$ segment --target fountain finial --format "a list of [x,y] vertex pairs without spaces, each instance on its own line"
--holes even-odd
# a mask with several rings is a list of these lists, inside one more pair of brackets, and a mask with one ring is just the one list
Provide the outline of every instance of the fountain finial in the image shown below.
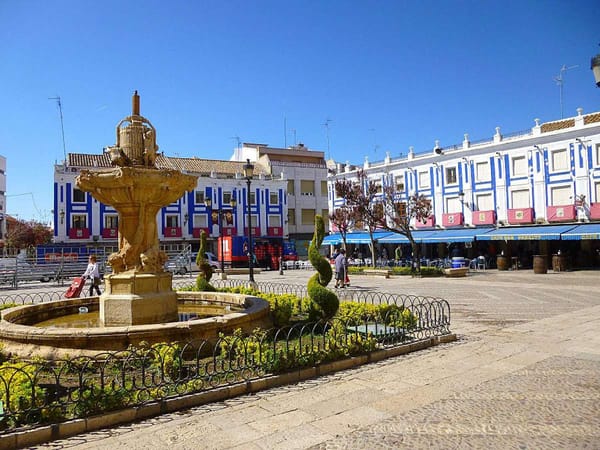
[[116,166],[141,166],[149,168],[154,168],[158,149],[156,142],[156,131],[149,120],[140,115],[140,97],[136,89],[132,97],[132,115],[127,117],[120,121],[116,128],[116,144],[108,148],[108,152],[110,156],[111,163]]
[[132,116],[139,116],[140,114],[140,98],[136,89],[132,97]]

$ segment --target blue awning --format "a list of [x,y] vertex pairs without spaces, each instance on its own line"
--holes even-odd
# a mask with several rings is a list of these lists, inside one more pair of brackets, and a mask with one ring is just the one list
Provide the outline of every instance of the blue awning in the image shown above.
[[[370,236],[368,232],[364,232],[362,233],[348,233],[346,238],[346,242],[350,244],[369,244],[371,241]],[[377,232],[373,233],[373,239],[379,242],[382,238],[391,234],[390,232]]]
[[[355,232],[353,233],[348,233],[346,236],[346,244],[368,244],[372,241],[368,232]],[[342,243],[342,239],[341,234],[337,233],[325,237],[321,245],[337,245]],[[385,236],[388,236],[393,233],[387,232],[374,232],[373,235],[374,240],[378,241]]]
[[466,228],[448,229],[430,232],[430,233],[422,238],[422,243],[435,243],[446,242],[450,243],[465,242],[473,242],[476,238],[476,236],[492,231],[496,228],[486,227],[488,228]]
[[476,235],[476,240],[558,240],[561,238],[561,234],[573,229],[576,225],[571,224],[569,225],[558,225],[536,226],[528,226],[508,228],[499,228],[492,231]]
[[560,235],[562,240],[589,240],[600,239],[600,223],[591,223],[589,224],[585,224],[579,225],[572,229]]
[[[383,238],[381,238],[378,242],[382,244],[408,244],[410,241],[404,235],[397,233],[392,233],[387,236]],[[430,235],[437,232],[434,230],[423,230],[421,231],[412,231],[412,236],[415,242],[419,243],[428,241],[424,240]]]
[[339,245],[342,241],[341,235],[339,234],[333,234],[331,235],[325,236],[321,245]]

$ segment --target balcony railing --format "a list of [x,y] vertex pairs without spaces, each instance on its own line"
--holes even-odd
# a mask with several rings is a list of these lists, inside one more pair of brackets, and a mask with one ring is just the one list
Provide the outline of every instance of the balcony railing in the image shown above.
[[69,238],[72,239],[89,239],[90,235],[90,230],[87,228],[71,228],[69,231]]
[[165,227],[163,230],[163,234],[165,238],[175,237],[177,238],[181,238],[182,236],[182,231],[181,227]]

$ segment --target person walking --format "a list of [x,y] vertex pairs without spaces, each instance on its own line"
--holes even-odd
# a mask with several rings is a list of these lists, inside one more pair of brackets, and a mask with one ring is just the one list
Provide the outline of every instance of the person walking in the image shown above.
[[336,281],[335,286],[336,288],[341,287],[342,289],[345,285],[346,280],[347,264],[347,260],[345,254],[345,249],[339,249],[339,253],[335,259],[335,275]]
[[100,283],[100,275],[97,263],[96,255],[89,255],[88,265],[82,277],[82,278],[91,280],[88,296],[92,296],[95,287],[98,296],[100,296],[101,292],[99,287]]

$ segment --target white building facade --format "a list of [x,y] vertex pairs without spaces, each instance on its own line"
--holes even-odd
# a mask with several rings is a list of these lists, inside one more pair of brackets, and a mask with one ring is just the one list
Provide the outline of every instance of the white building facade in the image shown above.
[[328,171],[323,152],[310,149],[301,144],[285,148],[277,148],[262,144],[245,143],[235,150],[232,160],[239,161],[245,161],[249,159],[261,167],[266,173],[274,178],[286,180],[286,196],[287,215],[284,219],[289,239],[295,241],[298,253],[301,257],[307,254],[308,245],[313,236],[315,215],[320,214],[327,218],[329,213],[327,177]]
[[[415,231],[428,230],[430,238],[420,240],[425,243],[441,242],[442,234],[436,236],[430,231],[472,229],[472,232],[463,232],[465,239],[447,242],[497,241],[501,248],[509,241],[535,241],[538,246],[530,251],[549,252],[560,250],[560,244],[546,242],[565,240],[581,241],[579,249],[590,254],[593,261],[599,247],[600,223],[600,113],[585,114],[579,108],[577,116],[541,124],[537,118],[532,128],[521,132],[503,135],[499,127],[491,139],[471,143],[467,134],[461,144],[447,147],[436,146],[432,152],[416,154],[411,150],[406,158],[393,159],[388,156],[383,162],[369,163],[367,159],[360,168],[365,170],[369,179],[383,186],[394,185],[399,201],[414,193],[422,194],[431,201],[433,212],[427,223],[413,223]],[[336,173],[329,176],[330,192],[329,205],[330,211],[342,205],[344,200],[336,197],[333,188],[336,179],[356,179],[356,166],[338,164]],[[564,225],[550,238],[543,234],[553,225]],[[590,223],[577,236],[574,230],[577,225]],[[447,237],[458,234],[446,232]]]

